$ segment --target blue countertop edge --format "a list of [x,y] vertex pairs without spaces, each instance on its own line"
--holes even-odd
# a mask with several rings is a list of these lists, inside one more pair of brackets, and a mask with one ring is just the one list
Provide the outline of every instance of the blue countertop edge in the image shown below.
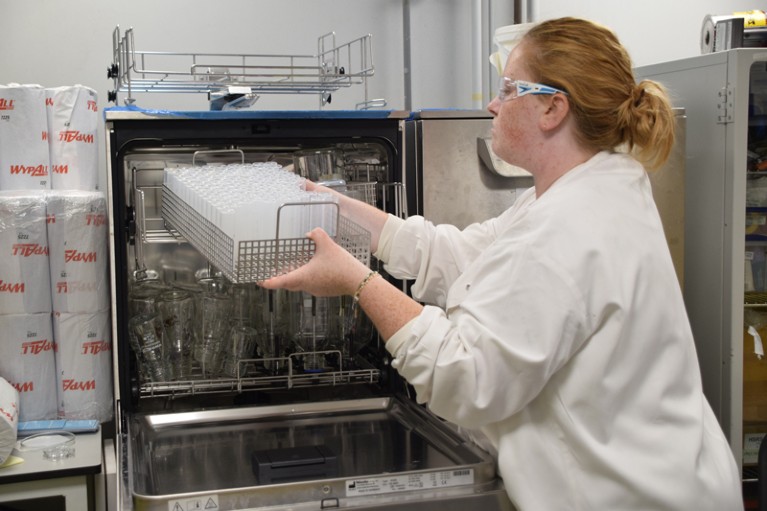
[[129,106],[117,106],[103,109],[105,118],[109,112],[119,112],[138,113],[153,117],[183,118],[194,119],[328,119],[383,119],[387,118],[410,119],[414,114],[410,112],[395,110],[273,110],[238,110],[216,111],[180,111],[156,109],[145,109],[133,105]]
[[200,120],[275,119],[387,119],[403,120],[436,119],[471,118],[492,118],[491,114],[485,110],[474,110],[451,108],[435,108],[412,111],[400,110],[238,110],[216,111],[181,111],[157,109],[146,109],[133,105],[108,107],[103,110],[105,120],[109,113],[137,114],[142,117]]

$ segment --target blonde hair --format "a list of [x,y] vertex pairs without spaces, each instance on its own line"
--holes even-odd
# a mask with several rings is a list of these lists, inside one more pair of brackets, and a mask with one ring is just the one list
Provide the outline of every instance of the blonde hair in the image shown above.
[[675,137],[675,119],[668,95],[661,84],[647,79],[636,84],[629,55],[612,31],[595,23],[581,19],[567,17],[542,22],[532,27],[522,39],[525,65],[536,81],[567,91],[581,143],[598,150],[617,150],[623,146],[650,170],[655,170],[664,164],[673,149]]

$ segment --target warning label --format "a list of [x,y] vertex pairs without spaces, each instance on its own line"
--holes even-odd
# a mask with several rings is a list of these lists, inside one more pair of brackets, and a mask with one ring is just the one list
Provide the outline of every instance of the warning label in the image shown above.
[[218,495],[211,495],[193,498],[187,498],[169,501],[168,504],[168,511],[219,511],[219,502]]
[[386,476],[373,478],[346,480],[346,497],[392,493],[406,491],[440,488],[472,484],[474,483],[474,474],[473,469],[456,470],[395,476]]

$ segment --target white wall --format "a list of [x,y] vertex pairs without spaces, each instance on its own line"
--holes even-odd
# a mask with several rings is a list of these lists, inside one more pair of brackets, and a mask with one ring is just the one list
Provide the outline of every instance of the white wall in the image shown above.
[[[317,37],[335,30],[338,44],[372,33],[377,74],[370,84],[371,97],[394,93],[394,103],[401,99],[401,2],[389,0],[220,0],[215,2],[196,0],[74,0],[64,3],[54,0],[0,0],[0,82],[38,83],[47,86],[81,83],[96,89],[104,106],[107,94],[113,87],[107,76],[107,67],[112,61],[112,32],[118,24],[123,32],[130,27],[134,29],[136,49],[150,51],[293,54],[310,55],[317,53]],[[183,95],[145,94],[139,96],[138,106],[150,108],[208,109],[207,98],[201,94]],[[262,108],[318,108],[318,97],[272,96],[265,98]],[[352,106],[363,98],[363,93],[357,90],[349,94],[339,93],[332,99]]]
[[[97,89],[101,107],[107,106],[106,93],[113,88],[105,73],[112,60],[112,32],[118,24],[122,30],[133,26],[138,50],[246,53],[315,54],[318,36],[334,30],[339,44],[372,33],[376,73],[369,83],[369,98],[386,98],[390,109],[404,109],[403,0],[220,0],[215,2],[196,0],[74,0],[64,3],[57,0],[0,0],[0,82],[38,83],[48,87],[81,83]],[[628,2],[609,0],[535,0],[530,13],[536,20],[570,14],[590,18],[614,28],[632,55],[637,66],[699,54],[699,29],[705,14],[725,14],[754,7],[754,0],[691,0]],[[471,51],[472,0],[411,0],[412,109],[449,107],[472,108]],[[202,110],[209,109],[205,95],[137,94],[139,107]],[[317,96],[262,96],[254,109],[317,109],[319,104]],[[511,23],[513,0],[481,0],[495,14],[489,36],[497,26]],[[351,108],[365,97],[361,86],[335,92],[330,109]],[[484,41],[488,54],[492,48]]]
[[636,1],[594,0],[535,0],[532,11],[533,19],[539,20],[564,16],[577,16],[587,18],[605,24],[615,31],[632,56],[635,66],[640,66],[684,58],[700,54],[700,33],[704,17],[708,14],[719,15],[731,14],[738,11],[745,11],[764,6],[752,0],[648,0],[641,2]]

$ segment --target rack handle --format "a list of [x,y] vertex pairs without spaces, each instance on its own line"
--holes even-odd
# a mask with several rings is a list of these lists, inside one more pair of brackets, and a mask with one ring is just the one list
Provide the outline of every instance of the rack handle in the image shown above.
[[193,152],[192,162],[192,166],[196,166],[196,159],[198,155],[211,154],[238,153],[241,159],[241,163],[244,164],[245,162],[245,158],[244,151],[240,149],[221,149],[217,150],[201,150]]

